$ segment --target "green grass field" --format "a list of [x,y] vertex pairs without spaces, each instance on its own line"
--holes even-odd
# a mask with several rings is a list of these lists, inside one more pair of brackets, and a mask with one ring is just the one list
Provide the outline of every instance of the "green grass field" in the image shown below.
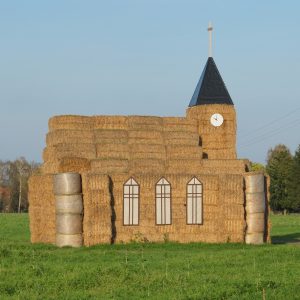
[[241,244],[178,244],[174,243],[156,244],[103,245],[87,248],[75,249],[67,248],[59,249],[51,245],[32,245],[29,241],[28,215],[0,214],[0,299],[156,299],[300,299],[300,243],[300,215],[280,216],[272,216],[272,234],[275,245],[250,246]]

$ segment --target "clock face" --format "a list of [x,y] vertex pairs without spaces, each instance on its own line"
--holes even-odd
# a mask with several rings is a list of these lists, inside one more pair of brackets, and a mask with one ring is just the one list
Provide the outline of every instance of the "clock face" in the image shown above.
[[212,115],[210,121],[213,126],[218,127],[222,125],[224,120],[224,119],[222,115],[218,113],[216,113]]

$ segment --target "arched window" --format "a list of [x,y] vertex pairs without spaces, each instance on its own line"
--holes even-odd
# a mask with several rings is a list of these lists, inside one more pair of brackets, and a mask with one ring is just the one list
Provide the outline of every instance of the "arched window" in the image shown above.
[[202,220],[203,194],[202,183],[195,177],[187,183],[187,224],[202,224]]
[[137,182],[132,178],[131,178],[124,184],[123,191],[123,210],[124,216],[123,214],[124,222],[123,220],[124,225],[138,225],[139,223],[139,186]]
[[171,224],[171,186],[169,182],[164,178],[161,178],[156,185],[156,224],[159,225],[167,225]]

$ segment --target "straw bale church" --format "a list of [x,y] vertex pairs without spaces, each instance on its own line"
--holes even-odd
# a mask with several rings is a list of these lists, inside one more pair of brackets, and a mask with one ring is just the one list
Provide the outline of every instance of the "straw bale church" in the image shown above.
[[[41,174],[31,177],[29,186],[30,220],[31,238],[32,242],[55,243],[56,228],[55,197],[53,191],[53,174],[67,172],[78,172],[82,179],[83,215],[82,224],[83,244],[87,246],[102,243],[124,243],[132,241],[142,241],[157,242],[165,241],[192,242],[245,242],[247,231],[253,225],[247,223],[246,183],[245,179],[249,170],[249,160],[237,159],[236,148],[236,113],[234,104],[220,74],[213,58],[209,56],[184,117],[126,116],[107,116],[103,115],[87,116],[65,115],[52,117],[49,121],[49,131],[46,137],[46,146],[43,153],[43,162]],[[268,238],[267,213],[263,212],[263,228],[260,233],[265,242]],[[264,199],[263,208],[267,207],[267,200]]]

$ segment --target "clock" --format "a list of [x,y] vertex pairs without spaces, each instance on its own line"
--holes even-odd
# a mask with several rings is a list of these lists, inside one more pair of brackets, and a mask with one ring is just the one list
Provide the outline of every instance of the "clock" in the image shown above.
[[211,124],[216,127],[218,127],[222,125],[224,121],[224,119],[222,115],[218,113],[214,113],[211,117],[210,120]]

